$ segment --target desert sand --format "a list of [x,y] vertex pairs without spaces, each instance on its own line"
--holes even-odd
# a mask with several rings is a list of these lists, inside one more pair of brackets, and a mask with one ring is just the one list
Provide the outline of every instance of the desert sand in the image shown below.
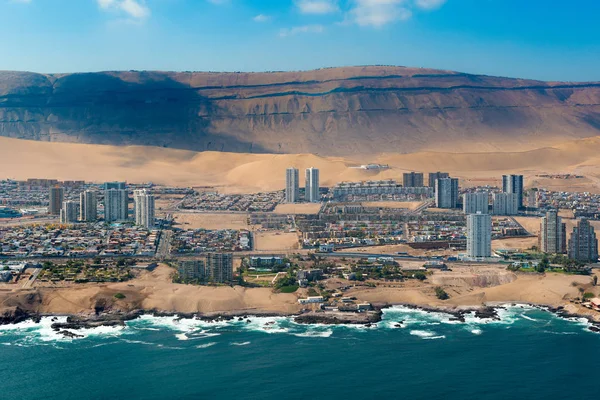
[[[358,155],[352,158],[322,157],[310,154],[259,154],[187,151],[145,146],[111,146],[29,141],[0,137],[0,170],[3,178],[24,179],[35,177],[69,180],[80,179],[91,181],[125,180],[132,182],[150,182],[179,186],[215,186],[226,192],[249,192],[279,190],[284,187],[285,169],[291,166],[299,168],[315,167],[321,169],[321,185],[330,186],[342,181],[355,181],[371,179],[396,179],[401,182],[403,172],[412,170],[425,172],[439,170],[448,171],[454,176],[476,182],[496,182],[503,173],[521,173],[526,175],[526,185],[541,183],[535,176],[540,173],[574,173],[585,175],[587,179],[577,180],[577,189],[597,191],[600,186],[600,159],[597,155],[600,145],[600,137],[577,140],[554,146],[526,152],[448,153],[425,152],[406,154],[384,154],[368,157]],[[389,164],[391,169],[377,171],[368,171],[350,167],[370,162]],[[551,180],[556,189],[568,189],[574,180]]]
[[249,229],[247,214],[241,213],[190,213],[173,213],[173,217],[180,228],[185,229]]

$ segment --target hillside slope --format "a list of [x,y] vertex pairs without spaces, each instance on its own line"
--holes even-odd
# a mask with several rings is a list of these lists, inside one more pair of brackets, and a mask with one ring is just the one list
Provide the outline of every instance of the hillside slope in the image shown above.
[[20,72],[0,72],[0,136],[34,140],[123,145],[147,145],[201,151],[219,151],[257,153],[315,153],[323,156],[431,151],[500,151],[529,150],[570,140],[600,135],[600,83],[561,83],[491,77],[434,70],[398,67],[347,67],[303,72],[237,73],[114,72],[67,74],[39,74]]

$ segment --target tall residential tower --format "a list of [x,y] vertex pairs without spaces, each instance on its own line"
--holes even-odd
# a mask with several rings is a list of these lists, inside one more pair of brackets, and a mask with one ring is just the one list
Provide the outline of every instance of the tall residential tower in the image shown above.
[[474,258],[489,257],[491,256],[491,235],[492,229],[491,216],[487,214],[477,213],[475,214],[471,214],[467,216],[467,255]]
[[319,186],[319,169],[310,167],[306,169],[305,174],[305,201],[314,203],[320,201]]
[[286,171],[286,178],[285,199],[286,203],[296,203],[299,199],[299,173],[298,169],[294,168],[288,168]]
[[523,208],[523,175],[503,175],[502,179],[503,181],[503,193],[513,193],[517,195],[518,205],[519,209]]
[[153,195],[149,193],[144,189],[140,190],[135,190],[134,193],[135,217],[135,221],[136,225],[142,226],[150,229],[154,227],[155,223],[155,200]]

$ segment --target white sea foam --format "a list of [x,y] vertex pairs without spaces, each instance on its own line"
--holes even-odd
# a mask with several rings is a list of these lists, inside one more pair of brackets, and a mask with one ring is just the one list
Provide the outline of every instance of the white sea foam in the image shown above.
[[234,342],[230,343],[230,345],[237,346],[245,346],[251,344],[251,342],[249,341],[245,342]]
[[438,335],[440,336],[423,337],[422,338],[422,339],[429,340],[445,339],[447,337],[444,335]]
[[312,330],[308,330],[308,331],[301,333],[293,333],[294,336],[301,337],[305,337],[318,338],[316,337],[322,338],[326,338],[330,337],[333,333],[333,331],[331,330],[319,331]]
[[195,348],[201,349],[203,348],[207,348],[215,345],[216,344],[218,343],[216,342],[211,342],[209,343],[203,344],[195,346]]
[[530,317],[524,314],[521,314],[523,315],[519,315],[524,319],[529,320],[529,321],[538,322],[538,320]]
[[484,332],[480,329],[472,329],[471,332],[472,333],[475,335],[480,335]]
[[437,336],[436,335],[436,333],[432,331],[418,330],[411,330],[409,335],[418,336],[422,338],[433,337]]

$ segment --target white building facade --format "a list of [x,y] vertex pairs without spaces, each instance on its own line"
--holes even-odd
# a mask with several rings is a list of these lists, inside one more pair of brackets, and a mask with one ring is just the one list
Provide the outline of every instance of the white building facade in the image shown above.
[[320,201],[319,184],[319,169],[310,167],[306,169],[305,174],[305,201],[315,203]]
[[471,214],[467,216],[467,256],[473,258],[482,258],[491,257],[491,244],[492,222],[490,214],[477,213],[475,214]]
[[155,202],[154,195],[151,194],[144,189],[140,190],[135,190],[134,193],[135,219],[136,225],[142,226],[150,229],[154,227],[155,223]]
[[110,189],[105,191],[104,206],[105,220],[106,222],[123,221],[128,219],[128,191],[124,189]]
[[489,196],[488,192],[477,192],[475,193],[467,193],[463,195],[463,212],[468,215],[469,214],[475,214],[479,212],[483,214],[487,214],[489,205]]

